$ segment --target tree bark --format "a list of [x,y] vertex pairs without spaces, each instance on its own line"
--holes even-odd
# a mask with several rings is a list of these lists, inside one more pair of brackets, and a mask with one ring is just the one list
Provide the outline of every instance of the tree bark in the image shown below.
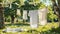
[[60,26],[60,16],[58,16],[59,24],[59,28]]
[[58,17],[59,23],[59,28],[60,26],[60,0],[57,0],[58,4],[57,2],[57,5],[55,0],[52,0],[53,5],[53,9],[56,10],[55,12]]
[[3,9],[2,4],[0,4],[0,29],[3,28],[4,28],[4,20]]
[[13,25],[15,17],[13,16],[11,16],[11,22]]

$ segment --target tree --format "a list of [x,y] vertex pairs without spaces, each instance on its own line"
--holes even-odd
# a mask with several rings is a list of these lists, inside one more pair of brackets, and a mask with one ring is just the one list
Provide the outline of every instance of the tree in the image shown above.
[[57,0],[58,3],[56,3],[56,0],[52,0],[53,6],[53,7],[55,13],[58,17],[59,23],[59,28],[60,26],[60,1],[59,3],[60,0]]
[[[25,4],[21,6],[21,9],[26,10],[29,12],[29,10],[34,10],[39,8],[40,4],[41,3],[36,2],[36,3],[35,5],[35,1],[31,0],[28,0],[23,3]],[[33,4],[33,2],[34,2],[34,3]],[[28,18],[29,18],[29,17],[28,16]],[[24,21],[24,20],[23,19],[23,21]]]
[[[4,21],[3,10],[4,10],[2,6],[2,4],[0,4],[0,29],[3,28],[4,28]],[[0,3],[2,3],[2,0],[0,0]]]
[[4,15],[5,17],[9,17],[10,15],[11,19],[11,23],[14,23],[14,19],[16,14],[16,10],[13,9],[8,7],[5,7]]
[[19,0],[13,1],[11,4],[11,9],[9,5],[9,7],[5,7],[5,12],[4,10],[5,17],[6,17],[10,16],[11,18],[11,23],[14,23],[14,20],[16,16],[17,9],[21,7],[18,6],[20,5],[20,1]]

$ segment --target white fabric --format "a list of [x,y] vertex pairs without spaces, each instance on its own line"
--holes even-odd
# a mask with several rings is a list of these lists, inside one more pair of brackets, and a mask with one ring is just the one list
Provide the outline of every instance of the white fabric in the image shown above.
[[17,9],[17,15],[21,16],[19,15],[22,15],[20,13],[20,9]]
[[27,11],[25,9],[23,12],[23,19],[25,20],[29,19],[27,17]]
[[38,10],[39,18],[39,24],[41,25],[45,25],[47,22],[47,10],[48,12],[47,8],[43,8],[43,9]]
[[33,28],[37,28],[38,24],[38,11],[36,10],[31,10],[29,11],[30,21],[30,26]]

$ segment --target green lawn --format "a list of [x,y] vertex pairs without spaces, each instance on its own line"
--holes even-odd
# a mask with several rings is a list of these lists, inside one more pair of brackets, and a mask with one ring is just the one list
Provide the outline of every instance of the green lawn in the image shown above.
[[[7,27],[13,28],[22,28],[26,31],[22,32],[4,32],[6,33],[2,32],[2,28],[0,31],[0,34],[59,34],[60,32],[59,33],[58,23],[48,23],[47,25],[43,26],[39,26],[38,28],[34,28],[32,29],[29,24],[24,24],[20,23],[22,24],[5,24],[5,26],[6,28],[3,29],[6,29]],[[57,31],[57,32],[56,33],[56,31]]]

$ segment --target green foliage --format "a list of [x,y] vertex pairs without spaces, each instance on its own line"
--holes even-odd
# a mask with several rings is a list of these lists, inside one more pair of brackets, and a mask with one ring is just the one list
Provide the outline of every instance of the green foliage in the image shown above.
[[16,16],[16,10],[21,7],[19,7],[20,5],[19,6],[20,2],[19,0],[15,0],[17,1],[13,1],[11,5],[11,8],[7,7],[4,7],[5,11],[4,10],[4,14],[6,17],[11,16]]
[[4,15],[7,16],[15,15],[15,10],[8,8],[10,7],[5,7]]
[[15,0],[17,1],[12,2],[12,9],[15,9],[20,8],[20,1],[19,0]]
[[[6,29],[8,27],[13,28],[22,28],[26,31],[22,32],[15,32],[13,33],[14,32],[9,32],[3,33],[1,29],[0,32],[2,34],[39,34],[37,33],[41,34],[39,33],[45,34],[43,33],[47,34],[51,34],[55,32],[52,31],[52,27],[54,27],[54,29],[57,29],[58,27],[58,23],[50,23],[44,26],[40,26],[37,28],[32,29],[30,26],[24,26],[26,25],[20,26],[18,27],[18,25],[14,25],[6,26]],[[57,32],[54,33],[57,34]]]
[[53,22],[53,19],[57,19],[58,18],[57,15],[55,15],[53,10],[52,10],[51,6],[48,6],[49,12],[47,15],[48,20],[52,20]]
[[25,5],[21,6],[22,9],[27,10],[35,10],[39,9],[40,4],[39,6],[39,4],[35,5],[33,4],[29,4],[29,2],[25,1]]
[[39,8],[41,9],[45,7],[46,7],[44,3],[41,2]]
[[1,3],[3,0],[0,0]]
[[6,17],[5,18],[5,22],[10,22],[11,18],[10,16]]

